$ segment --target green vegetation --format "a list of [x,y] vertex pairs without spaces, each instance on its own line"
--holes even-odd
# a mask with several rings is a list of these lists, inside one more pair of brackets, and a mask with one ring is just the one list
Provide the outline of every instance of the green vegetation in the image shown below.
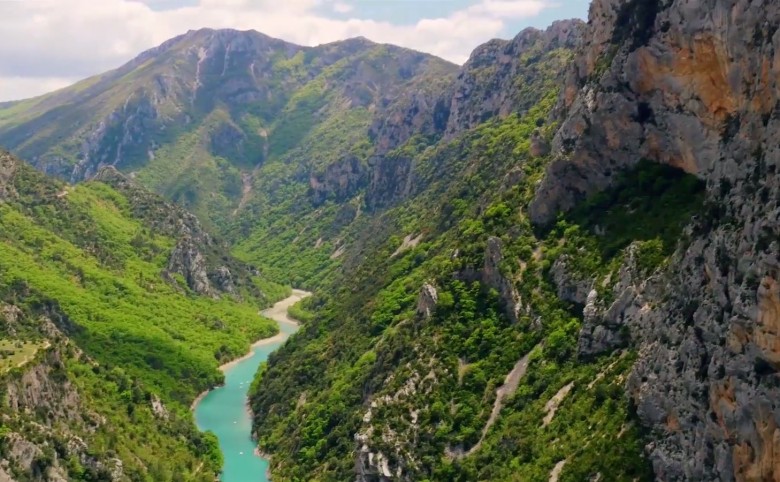
[[[183,287],[163,282],[161,275],[174,240],[157,234],[129,216],[129,207],[121,195],[104,185],[90,184],[74,187],[63,197],[49,197],[52,192],[22,192],[21,203],[16,208],[11,204],[0,205],[0,238],[6,245],[0,253],[0,291],[22,283],[46,298],[53,299],[83,329],[73,335],[91,356],[119,366],[183,404],[200,391],[219,382],[222,376],[215,369],[220,363],[243,354],[250,342],[274,334],[274,324],[257,316],[257,306],[237,303],[227,298],[216,300],[182,293]],[[19,175],[18,184],[26,189],[37,184]]]
[[[554,465],[565,459],[560,481],[584,480],[599,473],[613,480],[650,480],[650,466],[643,456],[644,441],[622,386],[636,356],[629,351],[585,361],[576,358],[581,311],[559,299],[547,270],[563,254],[574,256],[578,273],[597,280],[619,269],[630,246],[634,246],[640,271],[650,275],[682,241],[682,228],[701,207],[703,187],[689,175],[645,162],[620,177],[614,188],[596,196],[542,235],[530,225],[524,211],[549,159],[528,156],[532,132],[549,138],[556,126],[538,124],[556,101],[552,91],[524,116],[488,122],[452,142],[417,151],[416,174],[423,188],[420,193],[394,208],[346,228],[342,239],[357,244],[369,263],[353,263],[349,248],[340,262],[341,269],[319,279],[319,295],[293,310],[308,321],[299,334],[270,359],[253,384],[252,401],[262,450],[275,454],[272,471],[279,480],[340,480],[350,477],[355,467],[353,434],[359,434],[374,453],[380,452],[392,462],[402,459],[405,473],[417,480],[547,480]],[[497,289],[474,279],[484,264],[489,237],[500,239],[502,255],[501,273],[515,288],[522,303],[517,324],[506,316],[507,304]],[[476,451],[469,452],[480,440],[500,387],[513,366],[536,346],[527,372],[515,393],[509,394],[497,419]],[[425,281],[437,287],[438,305],[430,321],[415,313],[418,294]],[[563,388],[573,383],[548,425],[543,424],[546,403]],[[405,233],[424,233],[423,242],[397,256],[392,256]],[[309,225],[291,229],[289,236],[319,237],[313,216]],[[298,250],[288,241],[273,248],[280,261]],[[470,453],[465,457],[447,456],[448,451]],[[495,173],[511,173],[512,182]]]
[[633,242],[639,240],[645,241],[656,240],[661,244],[663,254],[668,255],[674,250],[683,229],[694,215],[701,212],[704,201],[705,184],[694,176],[672,167],[643,160],[633,170],[620,174],[613,187],[595,195],[586,202],[581,204],[566,217],[571,223],[580,225],[593,233],[599,232],[599,248],[603,257],[610,257]]
[[0,375],[12,369],[21,367],[33,360],[39,350],[48,348],[48,343],[22,340],[0,340]]
[[[26,359],[23,367],[16,366],[0,374],[0,383],[5,393],[5,402],[13,398],[19,405],[19,410],[6,413],[0,431],[0,458],[11,461],[11,472],[19,482],[36,480],[35,475],[16,465],[13,453],[19,440],[26,440],[43,449],[33,462],[36,473],[44,473],[51,467],[59,467],[72,481],[89,482],[109,479],[116,458],[122,461],[124,475],[131,480],[154,482],[168,482],[188,480],[202,482],[212,481],[221,468],[220,454],[212,435],[197,431],[186,408],[175,404],[167,404],[164,413],[155,413],[151,401],[157,396],[138,379],[131,376],[121,367],[102,364],[80,352],[74,343],[58,335],[53,335],[42,321],[61,319],[64,315],[51,307],[24,301],[24,288],[18,287],[23,290],[6,293],[24,310],[14,317],[12,323],[0,315],[0,325],[5,330],[12,326],[15,333],[13,346],[20,344],[38,351]],[[50,348],[49,342],[21,341],[26,337],[39,338],[55,336]],[[30,390],[34,397],[30,399],[11,394]]]
[[[2,332],[0,340],[22,340],[24,365],[56,355],[62,358],[54,375],[76,387],[83,400],[109,421],[93,432],[76,423],[101,460],[117,455],[135,480],[211,480],[222,461],[213,435],[195,432],[187,406],[196,393],[222,380],[216,365],[245,351],[250,341],[274,333],[273,324],[256,316],[259,307],[287,295],[291,286],[317,290],[317,294],[291,307],[290,314],[304,323],[302,329],[261,367],[251,387],[251,401],[260,448],[271,455],[274,480],[352,480],[362,446],[412,480],[548,480],[553,467],[565,461],[558,480],[649,480],[652,475],[643,454],[644,440],[622,386],[637,355],[629,349],[585,359],[577,355],[583,308],[560,298],[549,270],[563,256],[572,275],[592,283],[604,307],[612,301],[610,280],[630,261],[640,277],[655,274],[686,241],[683,227],[702,208],[704,189],[692,176],[645,161],[615,176],[613,187],[589,199],[545,231],[531,225],[526,210],[551,158],[531,155],[533,137],[551,142],[557,126],[548,120],[558,101],[558,81],[572,51],[529,46],[516,61],[522,71],[506,86],[511,115],[464,122],[472,128],[445,138],[443,113],[454,72],[450,65],[392,47],[354,41],[291,52],[271,52],[263,75],[237,57],[213,70],[208,62],[188,63],[202,33],[190,35],[159,57],[113,74],[123,84],[115,89],[96,79],[66,97],[85,101],[60,119],[39,111],[37,100],[0,107],[0,139],[69,173],[84,134],[70,127],[86,125],[96,112],[105,118],[125,103],[119,119],[139,119],[146,123],[132,147],[123,146],[125,124],[109,125],[96,153],[121,153],[119,168],[136,171],[138,181],[193,211],[230,240],[234,257],[260,269],[239,268],[246,278],[236,296],[204,297],[191,292],[181,274],[163,274],[179,231],[157,207],[124,190],[93,182],[69,189],[23,168],[16,175],[11,201],[0,206],[0,300],[24,308],[27,319],[56,313],[57,325],[84,354],[40,349],[49,335],[33,328]],[[387,107],[392,118],[420,130],[397,146],[399,132],[380,134],[375,113]],[[475,63],[466,72],[479,89],[496,79],[498,66]],[[369,199],[376,182],[399,183],[401,194],[375,204]],[[100,480],[102,476],[75,460],[68,474],[76,480]],[[462,97],[463,109],[485,114],[478,90]],[[173,83],[158,91],[156,78],[195,78],[198,90]],[[215,248],[204,254],[208,263],[243,265]],[[526,373],[514,372],[517,389],[498,392],[510,374],[527,359]],[[435,305],[417,306],[426,283],[435,289]],[[29,420],[18,419],[10,429],[38,437]],[[443,101],[428,119],[416,116],[425,103]],[[157,99],[155,116],[146,117],[149,97]],[[153,408],[157,396],[167,406],[166,416]],[[12,361],[5,374],[18,377]],[[38,126],[30,138],[29,119]],[[416,103],[405,105],[410,91]],[[390,172],[376,171],[378,161]]]
[[316,315],[315,311],[311,311],[312,303],[316,300],[313,298],[304,298],[296,303],[288,309],[288,314],[294,319],[302,323],[308,323],[314,321]]
[[[170,237],[171,226],[180,226],[183,213],[135,187],[125,194],[97,181],[71,187],[48,179],[31,168],[2,154],[1,163],[11,163],[13,174],[0,191],[12,193],[0,206],[0,353],[0,387],[21,383],[21,376],[39,364],[36,383],[58,388],[40,389],[36,399],[41,405],[3,419],[8,441],[0,443],[0,455],[11,449],[19,437],[55,448],[56,453],[43,455],[35,470],[66,464],[70,480],[82,481],[106,480],[109,460],[119,458],[130,480],[148,481],[213,480],[222,463],[214,435],[198,433],[188,408],[196,394],[223,381],[217,366],[246,352],[251,342],[275,334],[276,324],[259,316],[258,310],[289,293],[289,289],[259,277],[236,284],[242,301],[231,296],[207,297],[190,291],[182,276],[166,277],[164,272],[176,239]],[[103,464],[87,466],[75,455],[71,440],[76,436],[85,441],[91,459]],[[18,481],[28,480],[29,472],[15,469]],[[234,267],[239,265],[222,252],[220,261]],[[207,258],[215,247],[202,246]],[[166,408],[156,412],[155,402]]]

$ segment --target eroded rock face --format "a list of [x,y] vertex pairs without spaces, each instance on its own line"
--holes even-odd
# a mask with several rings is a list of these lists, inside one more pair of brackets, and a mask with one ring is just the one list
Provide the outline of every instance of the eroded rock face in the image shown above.
[[512,323],[516,323],[522,307],[520,296],[511,279],[507,278],[501,273],[500,264],[504,257],[502,251],[502,245],[500,239],[494,237],[490,237],[487,242],[484,265],[482,271],[482,282],[487,286],[497,290],[505,313]]
[[539,223],[549,222],[559,209],[568,209],[578,200],[609,185],[615,173],[645,158],[676,166],[709,180],[734,179],[739,175],[738,162],[753,155],[756,143],[768,129],[778,96],[777,78],[780,71],[780,59],[775,54],[778,5],[764,1],[702,0],[683,3],[666,0],[600,0],[593,2],[585,50],[569,74],[560,106],[565,115],[553,147],[557,157],[531,208],[532,218]]
[[[596,280],[583,280],[569,270],[565,262],[554,264],[559,266],[554,277],[561,299],[575,292],[576,298],[572,297],[571,301],[583,304],[583,322],[578,341],[578,357],[584,359],[590,358],[624,348],[634,340],[649,338],[647,322],[654,303],[663,298],[666,280],[661,272],[643,273],[639,268],[638,263],[637,244],[627,247],[625,259],[617,272],[612,274],[599,284]],[[590,287],[585,298],[581,298],[585,287]]]
[[[493,40],[477,48],[456,76],[448,70],[421,80],[413,89],[407,89],[380,111],[369,133],[375,145],[375,155],[369,161],[369,184],[366,195],[366,205],[372,210],[384,208],[406,198],[421,188],[420,180],[416,178],[411,156],[394,150],[415,137],[423,144],[445,137],[450,140],[492,118],[503,118],[515,113],[523,114],[546,95],[554,91],[555,85],[549,85],[550,72],[564,72],[573,50],[581,42],[585,24],[577,19],[557,22],[544,31],[531,28],[524,30],[511,41]],[[536,137],[532,146],[532,154],[536,156],[546,155],[550,148],[543,139]]]
[[[69,458],[77,460],[85,467],[111,481],[125,480],[120,459],[102,458],[76,434],[76,430],[96,431],[107,422],[105,418],[89,409],[84,403],[77,387],[68,380],[65,366],[67,358],[64,348],[69,342],[58,332],[51,340],[57,345],[44,347],[45,353],[36,357],[35,361],[15,375],[4,377],[2,388],[5,395],[0,408],[0,423],[7,422],[15,417],[22,417],[29,420],[24,431],[8,433],[4,438],[2,455],[0,455],[0,481],[14,481],[7,473],[22,474],[23,480],[44,481],[69,481],[67,467]],[[62,442],[53,456],[44,467],[43,474],[39,461],[53,445],[54,435]],[[50,319],[42,318],[40,322],[54,326]]]
[[438,303],[438,293],[436,289],[433,285],[426,283],[422,287],[418,296],[416,313],[425,318],[430,318]]
[[569,267],[571,261],[567,255],[561,255],[553,264],[550,269],[550,274],[557,288],[557,293],[559,298],[576,304],[583,305],[587,302],[592,289],[593,280],[584,278],[576,273]]
[[616,346],[611,336],[625,325],[641,354],[627,385],[641,422],[652,430],[648,453],[658,480],[780,480],[779,425],[780,420],[778,292],[780,261],[780,181],[778,177],[780,122],[778,112],[780,60],[780,5],[768,1],[728,0],[671,1],[667,0],[595,0],[592,5],[585,47],[570,73],[560,102],[561,126],[552,146],[554,159],[529,211],[534,222],[543,225],[584,197],[609,186],[617,173],[644,158],[678,167],[707,181],[708,207],[689,231],[690,244],[677,252],[662,279],[616,280],[615,302],[607,308],[592,300],[580,342],[580,353],[592,354]]
[[48,411],[59,419],[80,418],[80,398],[74,387],[67,382],[61,383],[56,382],[56,374],[52,369],[52,365],[60,363],[59,356],[56,352],[51,354],[47,363],[37,364],[26,371],[17,383],[10,383],[6,386],[7,408],[13,412],[31,412],[37,409]]
[[209,296],[217,296],[212,288],[208,276],[205,258],[199,250],[194,240],[190,237],[186,236],[179,241],[171,253],[166,270],[166,274],[179,274],[184,277],[188,287],[197,293]]
[[16,171],[17,161],[11,156],[0,149],[0,201],[4,201],[14,194],[15,191],[11,183]]
[[366,195],[366,205],[370,210],[374,210],[389,206],[399,200],[406,198],[412,190],[413,178],[413,162],[411,158],[404,156],[374,156],[370,159],[371,171],[368,189]]
[[213,272],[209,276],[210,280],[216,288],[221,292],[236,296],[239,294],[234,283],[233,275],[228,267],[224,266],[220,266]]
[[311,174],[309,184],[312,203],[316,206],[323,204],[326,200],[343,201],[355,194],[366,182],[366,168],[356,156],[350,155],[340,161],[329,165],[325,168],[324,172]]
[[565,61],[555,58],[556,49],[572,49],[578,47],[582,37],[583,23],[578,20],[557,21],[544,31],[531,28],[523,30],[511,41],[493,40],[476,48],[459,75],[454,88],[445,135],[451,137],[494,117],[503,118],[514,112],[524,112],[538,101],[539,95],[545,93],[544,80],[547,76],[539,70],[556,67],[564,69]]

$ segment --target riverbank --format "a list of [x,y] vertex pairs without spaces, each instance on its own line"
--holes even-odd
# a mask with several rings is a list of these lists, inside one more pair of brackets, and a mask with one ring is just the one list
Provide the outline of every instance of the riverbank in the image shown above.
[[[313,294],[303,290],[293,289],[291,295],[287,298],[278,302],[268,309],[261,311],[261,315],[275,321],[280,325],[285,324],[289,325],[295,331],[299,325],[297,321],[290,317],[287,310],[293,305],[302,299],[310,296]],[[242,362],[253,357],[255,348],[259,347],[283,342],[289,335],[280,327],[279,333],[269,338],[260,339],[251,345],[249,351],[244,355],[220,366],[218,369],[224,373],[229,369]],[[193,401],[189,409],[194,412],[198,405],[209,392],[218,386],[209,389],[199,394]]]

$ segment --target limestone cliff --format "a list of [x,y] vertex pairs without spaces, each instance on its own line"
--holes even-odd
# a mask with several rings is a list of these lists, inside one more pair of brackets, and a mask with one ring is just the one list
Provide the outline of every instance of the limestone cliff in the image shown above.
[[640,358],[627,385],[641,421],[653,431],[648,449],[658,480],[779,480],[780,394],[776,381],[780,367],[780,327],[778,323],[779,212],[780,188],[777,177],[779,124],[778,117],[780,58],[780,7],[773,2],[740,0],[702,0],[683,2],[664,0],[597,0],[592,3],[584,48],[570,71],[559,105],[561,125],[552,145],[554,158],[531,206],[531,217],[539,224],[550,222],[559,210],[568,210],[585,197],[611,185],[619,173],[645,159],[677,167],[706,180],[708,210],[691,226],[689,247],[676,253],[670,266],[654,280],[632,279],[627,266],[617,302],[601,313],[597,293],[586,299],[588,314],[579,349],[585,354],[621,343],[618,326],[626,326],[640,349]]
[[[477,48],[463,67],[454,76],[450,72],[432,77],[424,77],[411,85],[379,113],[369,133],[376,145],[375,155],[370,159],[370,179],[365,200],[370,209],[386,208],[425,188],[420,180],[415,178],[412,160],[416,149],[441,139],[450,140],[490,119],[501,119],[513,114],[523,115],[547,92],[556,88],[573,51],[581,42],[584,23],[577,20],[558,21],[545,30],[530,28],[524,30],[511,40],[493,40]],[[397,149],[405,145],[414,149]]]
[[[114,454],[95,450],[96,434],[103,432],[112,432],[118,428],[107,425],[107,413],[100,411],[90,400],[86,400],[83,388],[72,382],[73,374],[67,369],[79,359],[89,360],[63,333],[57,323],[64,317],[61,313],[49,310],[38,319],[34,319],[17,307],[0,303],[0,330],[8,334],[16,328],[29,334],[31,326],[44,337],[43,341],[26,341],[24,346],[36,346],[37,350],[31,357],[24,359],[11,369],[5,368],[0,372],[0,389],[4,395],[0,408],[0,420],[4,428],[0,433],[0,481],[61,481],[72,480],[74,467],[79,467],[83,474],[96,480],[117,481],[129,480],[123,469],[123,461]],[[97,374],[101,368],[95,362],[88,361]]]

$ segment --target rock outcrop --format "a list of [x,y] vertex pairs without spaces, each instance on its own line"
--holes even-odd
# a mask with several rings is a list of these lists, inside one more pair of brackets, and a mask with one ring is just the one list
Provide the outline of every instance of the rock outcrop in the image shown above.
[[253,284],[247,278],[255,274],[252,268],[231,258],[225,258],[220,254],[227,251],[226,246],[207,233],[194,215],[168,202],[144,189],[113,167],[104,167],[96,174],[95,179],[108,184],[126,196],[135,216],[146,221],[152,227],[161,234],[178,240],[170,254],[163,275],[173,281],[173,274],[180,275],[185,281],[188,288],[199,294],[215,297],[225,294],[236,297],[240,296],[239,287],[254,289]]
[[6,152],[0,150],[0,201],[4,201],[14,194],[15,191],[11,182],[16,172],[16,160]]
[[177,274],[181,275],[190,289],[197,293],[209,296],[216,296],[215,292],[212,288],[209,279],[207,271],[206,261],[192,237],[186,236],[178,242],[169,257],[168,263],[165,271],[166,275]]
[[553,161],[529,211],[535,223],[544,224],[588,195],[610,186],[616,175],[644,158],[677,167],[706,180],[708,209],[692,226],[688,248],[676,252],[663,280],[620,279],[615,287],[616,300],[608,307],[598,307],[598,295],[588,296],[586,322],[580,340],[580,353],[592,354],[613,348],[625,340],[615,336],[623,325],[640,348],[640,357],[627,385],[641,422],[651,429],[652,441],[647,448],[657,480],[724,480],[752,481],[780,479],[780,391],[775,380],[780,372],[777,278],[780,265],[780,183],[778,179],[780,120],[778,113],[780,66],[780,5],[765,1],[733,0],[700,0],[688,2],[623,0],[597,0],[592,3],[585,45],[569,75],[559,106],[562,124],[553,142]]
[[369,161],[371,169],[369,183],[366,195],[366,204],[369,210],[376,210],[387,207],[409,196],[412,190],[413,180],[413,162],[411,158],[400,154],[395,155],[385,155],[373,156]]
[[583,35],[584,23],[578,20],[557,21],[544,31],[531,28],[525,29],[510,41],[494,40],[480,46],[473,53],[461,71],[454,86],[445,134],[450,138],[491,118],[502,118],[516,112],[521,113],[532,107],[545,92],[554,86],[546,85],[549,75],[543,72],[547,69],[557,69],[564,70],[568,57],[562,53],[578,47]]
[[550,269],[550,274],[556,286],[558,297],[563,300],[580,305],[584,305],[588,302],[594,280],[587,279],[570,268],[571,260],[568,255],[561,255],[553,264]]
[[[375,145],[375,155],[369,160],[370,172],[365,204],[372,210],[386,208],[408,197],[422,188],[416,178],[412,161],[413,154],[398,148],[413,139],[423,146],[441,139],[452,139],[491,118],[503,118],[514,113],[522,114],[555,88],[555,84],[549,83],[550,72],[563,73],[572,51],[582,41],[584,23],[578,20],[558,21],[544,31],[531,28],[524,30],[511,41],[494,40],[477,48],[455,78],[452,71],[443,71],[437,76],[426,77],[391,102],[378,115],[369,133]],[[532,150],[535,156],[545,155],[550,148],[543,139],[535,138]]]
[[438,303],[438,293],[436,289],[433,285],[426,283],[422,287],[418,296],[416,313],[426,319],[431,317]]
[[366,182],[366,168],[361,162],[359,158],[353,155],[349,155],[339,161],[326,166],[323,173],[312,173],[309,180],[310,196],[312,202],[316,207],[329,200],[337,202],[345,201],[354,195]]
[[519,293],[514,285],[513,280],[505,276],[501,271],[501,263],[504,258],[502,247],[501,240],[492,236],[487,241],[484,264],[481,273],[481,280],[484,285],[497,291],[503,308],[506,315],[512,323],[516,323],[522,308],[522,304]]
[[[23,475],[21,480],[44,481],[69,481],[68,466],[72,460],[77,461],[92,474],[103,478],[99,480],[116,481],[125,480],[121,460],[96,454],[76,433],[85,430],[92,432],[101,428],[106,422],[105,418],[92,410],[79,393],[79,389],[69,381],[65,368],[68,347],[75,350],[56,328],[45,328],[52,331],[58,345],[43,349],[28,366],[20,367],[14,374],[0,374],[0,386],[5,394],[0,410],[0,422],[9,427],[20,428],[19,419],[26,420],[24,431],[9,431],[4,434],[0,454],[0,480],[14,482],[14,478],[6,475],[10,472]],[[41,325],[54,326],[52,320],[41,318]],[[21,311],[8,309],[20,317],[24,316]]]

